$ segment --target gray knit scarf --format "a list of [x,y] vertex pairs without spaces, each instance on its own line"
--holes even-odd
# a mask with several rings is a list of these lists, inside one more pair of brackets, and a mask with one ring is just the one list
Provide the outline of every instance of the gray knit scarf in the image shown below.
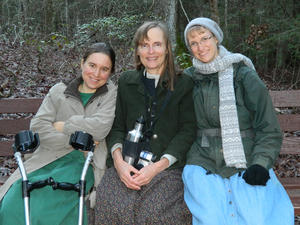
[[225,47],[219,45],[219,54],[212,62],[208,63],[203,63],[197,59],[193,57],[193,65],[197,71],[203,74],[210,74],[218,72],[219,86],[219,97],[220,103],[219,110],[221,129],[223,150],[224,158],[225,162],[228,167],[246,168],[246,160],[242,142],[241,137],[239,125],[237,112],[235,95],[233,81],[233,68],[232,64],[237,62],[243,61],[246,65],[255,70],[254,66],[250,59],[245,56],[241,54],[228,52]]

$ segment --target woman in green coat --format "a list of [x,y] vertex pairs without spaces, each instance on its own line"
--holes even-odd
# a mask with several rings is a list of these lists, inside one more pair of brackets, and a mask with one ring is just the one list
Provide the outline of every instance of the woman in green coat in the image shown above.
[[[136,32],[134,39],[136,70],[124,72],[119,80],[116,108],[116,115],[112,129],[107,139],[108,147],[111,152],[107,162],[108,168],[97,190],[97,201],[95,213],[96,217],[96,224],[165,224],[191,224],[191,216],[183,200],[183,184],[181,178],[182,169],[185,164],[186,154],[195,137],[195,119],[192,98],[193,81],[186,75],[175,75],[171,47],[167,30],[164,24],[155,21],[144,23]],[[156,159],[139,170],[123,159],[122,153],[125,148],[124,140],[128,132],[133,129],[136,121],[142,115],[146,120],[143,134],[145,138],[144,148],[156,155]]]
[[195,85],[193,93],[195,108],[197,119],[198,135],[187,156],[187,164],[184,169],[183,178],[185,187],[184,198],[193,216],[193,224],[214,225],[265,225],[270,224],[274,225],[293,224],[293,207],[287,194],[274,173],[272,168],[280,150],[282,140],[282,136],[275,112],[267,89],[257,74],[250,59],[243,55],[229,52],[221,44],[223,37],[223,33],[218,24],[208,18],[196,18],[187,25],[184,33],[186,44],[193,56],[193,66],[185,71],[193,78]]
[[[109,78],[114,69],[115,59],[115,54],[112,48],[107,43],[96,43],[86,48],[81,61],[82,74],[67,84],[59,83],[53,86],[48,93],[34,118],[31,120],[30,129],[40,135],[40,146],[25,163],[29,182],[44,180],[51,177],[57,182],[78,183],[85,159],[83,153],[72,148],[69,144],[70,135],[76,131],[84,131],[92,135],[96,145],[92,164],[86,176],[86,188],[88,192],[98,185],[105,169],[105,162],[107,153],[105,139],[112,125],[114,116],[116,93],[116,87]],[[74,191],[54,190],[49,186],[34,190],[30,193],[30,217],[32,225],[55,225],[78,224],[78,204],[79,200],[78,193]],[[0,193],[1,200],[0,207],[0,225],[21,225],[25,223],[20,174],[19,170],[16,170],[1,188]],[[95,191],[89,195],[93,207],[95,200]],[[86,214],[84,224],[87,224]]]

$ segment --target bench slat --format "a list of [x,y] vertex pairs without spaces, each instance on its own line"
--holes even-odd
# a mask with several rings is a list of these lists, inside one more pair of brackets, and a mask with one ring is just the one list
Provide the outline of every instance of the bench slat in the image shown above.
[[0,120],[0,127],[1,127],[0,131],[0,135],[15,134],[22,130],[26,130],[29,129],[30,121],[32,119],[28,118],[23,118],[19,119],[15,119],[11,120],[8,119]]
[[291,137],[284,137],[283,142],[281,149],[280,154],[300,154],[300,137],[293,136]]
[[292,202],[294,209],[295,216],[296,215],[300,215],[300,186],[299,177],[294,177],[292,178],[279,178],[280,181],[286,190]]
[[277,116],[280,124],[281,129],[284,131],[291,132],[295,131],[299,131],[300,129],[300,114],[281,114]]
[[294,207],[295,216],[296,215],[300,215],[300,190],[287,190],[287,192],[291,200]]
[[[288,178],[279,178],[281,184],[287,189],[300,189],[300,185],[299,178],[292,177],[292,178],[290,177]],[[300,197],[300,192],[299,195]]]
[[1,141],[0,144],[0,156],[12,156],[14,154],[12,148],[13,141]]
[[17,98],[15,99],[0,99],[0,113],[35,113],[38,109],[41,104],[43,99],[39,98],[26,98],[28,99],[21,98]]
[[296,200],[293,202],[294,210],[294,214],[296,215],[300,215],[300,199]]
[[276,107],[300,107],[300,90],[290,90],[286,91],[269,91],[271,97],[273,102],[273,105]]

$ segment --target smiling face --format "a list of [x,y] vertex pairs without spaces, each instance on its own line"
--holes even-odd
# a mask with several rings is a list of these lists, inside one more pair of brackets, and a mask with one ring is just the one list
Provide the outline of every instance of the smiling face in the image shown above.
[[218,42],[215,36],[208,30],[202,27],[199,29],[193,29],[188,32],[187,36],[188,42],[194,57],[201,61],[201,62],[206,63],[211,62],[218,54],[218,48],[217,44]]
[[166,43],[163,32],[159,27],[155,27],[148,30],[147,34],[147,38],[144,39],[139,45],[137,50],[137,54],[140,58],[141,63],[143,64],[146,69],[148,73],[155,74],[161,74],[165,67],[166,62],[166,58],[167,52]]
[[112,64],[111,60],[109,56],[103,53],[94,53],[90,55],[89,55],[87,59],[86,60],[81,62],[82,76],[84,82],[83,83],[81,92],[88,93],[94,93],[97,89],[98,88],[104,85],[107,81],[111,73],[112,68]]

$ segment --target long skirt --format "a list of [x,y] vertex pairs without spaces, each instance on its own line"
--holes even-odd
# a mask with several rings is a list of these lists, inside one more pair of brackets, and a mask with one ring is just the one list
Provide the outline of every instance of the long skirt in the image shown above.
[[146,224],[177,225],[188,225],[192,222],[190,213],[184,201],[183,196],[182,170],[177,169],[164,171],[155,176],[149,184],[142,187],[142,189],[138,191],[129,189],[121,182],[116,170],[112,167],[106,171],[97,189],[97,193],[95,213],[95,225],[142,225]]
[[254,225],[290,225],[294,224],[294,210],[291,202],[285,190],[278,180],[273,170],[269,169],[270,178],[265,186],[253,185],[247,184],[242,177],[243,174],[236,174],[227,179],[215,174],[206,174],[206,170],[200,166],[192,165],[186,165],[183,172],[184,192],[184,198],[193,216],[193,224],[196,225]]
[[[49,186],[45,186],[45,187],[31,191],[29,200],[29,204],[31,225],[72,225],[78,223],[79,198],[78,193],[74,191],[54,190]],[[57,182],[61,182],[78,183],[85,160],[82,152],[76,150],[63,157],[55,161],[40,169],[28,174],[28,180],[32,183],[36,181],[44,180],[51,176]],[[25,225],[24,206],[22,195],[22,180],[20,179],[13,184],[2,200],[0,206],[0,225]],[[89,168],[86,177],[86,190],[89,190],[93,186],[94,178],[92,168]],[[87,217],[85,212],[84,215],[84,224],[87,224]]]

